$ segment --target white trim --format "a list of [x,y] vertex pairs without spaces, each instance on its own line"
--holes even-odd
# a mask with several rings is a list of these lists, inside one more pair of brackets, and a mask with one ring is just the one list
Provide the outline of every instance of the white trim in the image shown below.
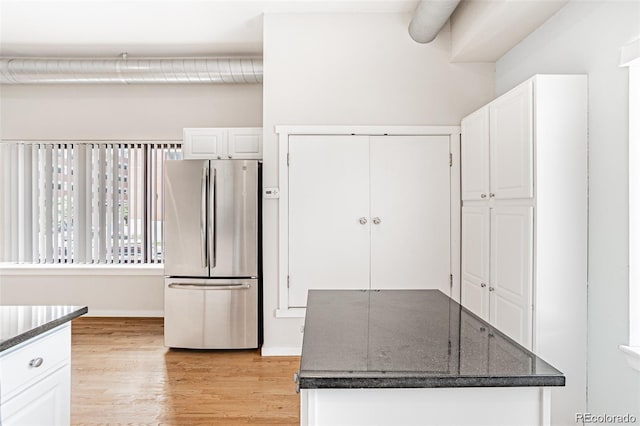
[[623,352],[629,365],[635,370],[640,371],[640,347],[634,346],[619,345],[619,349]]
[[263,345],[261,349],[261,356],[301,356],[301,347],[272,347]]
[[156,318],[164,318],[164,310],[113,310],[91,309],[89,306],[89,310],[86,316],[89,317],[133,317]]
[[278,210],[278,221],[279,225],[278,238],[278,304],[275,314],[276,318],[303,318],[307,310],[301,307],[289,307],[289,295],[287,285],[287,280],[289,267],[288,238],[288,207],[289,203],[288,192],[288,172],[287,159],[289,150],[288,143],[290,135],[420,135],[430,136],[439,135],[445,135],[450,137],[450,151],[453,156],[453,164],[450,181],[451,189],[451,234],[450,255],[451,269],[454,279],[454,283],[451,293],[455,300],[459,300],[460,288],[460,250],[455,238],[459,240],[460,224],[460,126],[300,126],[279,125],[273,127],[278,136],[278,185],[279,189]]
[[160,264],[126,265],[114,264],[104,265],[106,264],[20,264],[0,263],[0,277],[5,276],[83,276],[107,275],[114,276],[164,276],[164,266]]
[[287,136],[292,134],[305,135],[313,134],[322,135],[335,135],[340,134],[349,135],[351,134],[358,135],[448,135],[460,133],[460,126],[301,126],[279,125],[275,127],[275,133]]
[[629,335],[628,346],[619,346],[626,353],[630,365],[635,368],[629,357],[631,348],[640,348],[640,262],[638,258],[640,254],[640,220],[638,216],[640,212],[640,173],[638,169],[640,165],[640,124],[634,119],[640,112],[640,38],[622,48],[623,61],[628,68],[629,78],[629,162],[629,242],[629,288],[628,292],[629,298]]
[[637,40],[632,41],[621,47],[620,66],[625,67],[630,66],[634,64],[638,64],[640,57],[640,38],[636,39]]
[[275,314],[275,318],[305,318],[306,314],[306,308],[287,308],[285,309],[276,309]]

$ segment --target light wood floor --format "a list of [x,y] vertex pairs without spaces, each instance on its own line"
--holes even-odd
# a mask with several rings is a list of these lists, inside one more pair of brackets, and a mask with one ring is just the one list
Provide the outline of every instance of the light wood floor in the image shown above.
[[299,357],[261,357],[258,351],[204,351],[170,350],[164,347],[162,319],[124,318],[99,318],[83,317],[72,322],[72,425],[83,425],[299,425],[299,400],[292,378],[299,365]]

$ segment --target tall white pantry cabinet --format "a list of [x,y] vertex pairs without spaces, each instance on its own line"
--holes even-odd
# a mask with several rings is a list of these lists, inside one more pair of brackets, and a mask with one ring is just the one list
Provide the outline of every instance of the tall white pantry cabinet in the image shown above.
[[462,208],[461,303],[466,307],[566,374],[566,387],[552,389],[552,424],[575,424],[575,413],[584,412],[586,404],[587,286],[587,77],[583,75],[536,75],[463,119],[461,125],[461,187]]

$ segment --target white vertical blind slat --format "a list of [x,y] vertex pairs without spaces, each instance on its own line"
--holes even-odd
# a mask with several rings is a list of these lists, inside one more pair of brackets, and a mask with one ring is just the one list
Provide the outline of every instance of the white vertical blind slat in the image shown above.
[[31,152],[31,184],[32,190],[31,219],[30,217],[32,231],[31,234],[31,255],[30,262],[35,263],[39,262],[39,196],[40,190],[38,168],[39,161],[38,154],[38,145],[32,143],[29,147]]

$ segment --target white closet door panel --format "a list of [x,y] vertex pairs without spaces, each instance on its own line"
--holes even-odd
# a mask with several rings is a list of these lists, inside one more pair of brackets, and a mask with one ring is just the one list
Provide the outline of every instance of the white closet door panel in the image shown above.
[[526,347],[531,349],[532,323],[532,260],[533,238],[533,208],[528,206],[507,207],[501,206],[492,208],[491,213],[491,259],[490,282],[490,320],[493,325],[506,334]]
[[529,81],[514,89],[490,104],[490,134],[491,192],[495,194],[495,199],[532,198],[533,194],[533,82]]
[[462,272],[461,299],[462,305],[487,321],[489,305],[487,285],[489,281],[490,217],[488,206],[463,206],[462,211]]
[[[329,136],[301,135],[289,137],[289,153],[290,157],[289,178],[289,305],[293,307],[305,307],[308,289],[369,289],[369,140],[368,136]],[[360,218],[364,218],[366,223],[360,224]]]
[[477,200],[487,198],[489,193],[489,108],[485,107],[464,118],[461,122],[461,174],[462,172],[461,194],[462,200]]
[[449,295],[450,253],[450,191],[449,136],[376,136],[371,139],[371,289],[429,288],[439,289]]

